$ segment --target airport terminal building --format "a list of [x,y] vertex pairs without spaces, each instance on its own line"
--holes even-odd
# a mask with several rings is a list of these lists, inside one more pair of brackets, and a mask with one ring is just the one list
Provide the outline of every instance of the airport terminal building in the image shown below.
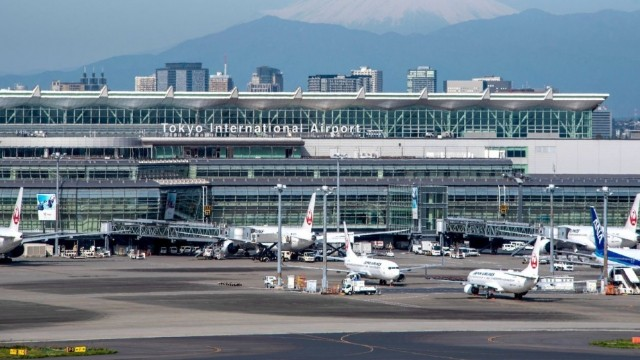
[[[278,193],[272,188],[279,183],[288,185],[282,195],[283,225],[295,225],[303,221],[310,194],[322,185],[338,186],[328,198],[328,225],[335,228],[337,211],[352,229],[391,230],[411,227],[424,234],[434,233],[437,218],[460,217],[515,221],[518,193],[523,193],[522,222],[546,225],[549,221],[549,194],[543,191],[550,183],[556,184],[554,223],[588,223],[588,205],[603,203],[597,188],[606,185],[615,190],[609,198],[609,225],[622,222],[640,186],[640,157],[631,155],[638,149],[634,140],[593,140],[593,111],[609,96],[605,94],[527,93],[326,93],[246,93],[235,90],[225,93],[159,92],[53,92],[36,89],[32,91],[0,91],[0,216],[10,218],[19,186],[25,187],[22,230],[29,232],[54,230],[54,222],[37,220],[36,194],[53,194],[59,186],[60,230],[81,233],[100,231],[102,223],[115,219],[182,220],[234,225],[277,224]],[[411,198],[413,188],[418,192],[419,220],[412,219]],[[317,203],[315,227],[322,229],[322,202]],[[519,184],[503,174],[525,174]],[[175,208],[168,216],[167,205],[175,195]]]

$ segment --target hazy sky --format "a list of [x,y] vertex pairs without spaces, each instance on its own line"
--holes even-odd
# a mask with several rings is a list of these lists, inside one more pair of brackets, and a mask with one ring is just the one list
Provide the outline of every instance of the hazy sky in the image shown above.
[[[36,72],[43,70],[62,70],[69,69],[110,57],[119,55],[156,52],[185,40],[217,32],[238,23],[250,21],[263,16],[266,10],[279,9],[298,0],[62,0],[2,0],[2,11],[0,15],[0,74],[12,74]],[[557,14],[595,11],[603,9],[640,10],[640,0],[500,0],[501,2],[518,10],[522,10],[533,7]]]

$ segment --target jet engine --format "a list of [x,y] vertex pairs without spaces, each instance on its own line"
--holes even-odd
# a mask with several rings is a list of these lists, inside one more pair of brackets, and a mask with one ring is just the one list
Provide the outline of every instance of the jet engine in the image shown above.
[[398,277],[395,281],[398,282],[403,282],[405,279],[405,275],[406,274],[400,273]]
[[231,240],[225,240],[222,244],[221,249],[223,256],[226,257],[227,255],[231,255],[235,254],[239,251],[240,247],[234,244],[235,243]]
[[23,245],[21,245],[15,248],[7,254],[8,257],[15,258],[20,256],[23,255],[23,254],[25,250]]
[[474,286],[470,284],[466,284],[464,288],[464,292],[470,295],[478,295],[479,293],[479,288]]

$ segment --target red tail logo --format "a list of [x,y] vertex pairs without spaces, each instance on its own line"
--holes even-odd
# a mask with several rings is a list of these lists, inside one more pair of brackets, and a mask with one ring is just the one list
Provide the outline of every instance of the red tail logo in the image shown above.
[[536,269],[538,265],[538,259],[536,255],[532,255],[530,262],[531,267],[534,269]]
[[312,225],[313,219],[313,215],[311,211],[312,210],[308,210],[306,218],[305,218],[307,225]]
[[635,209],[631,211],[629,219],[632,226],[636,226],[637,222],[637,214]]
[[20,221],[20,208],[18,207],[17,206],[14,210],[12,218],[13,223],[17,225]]

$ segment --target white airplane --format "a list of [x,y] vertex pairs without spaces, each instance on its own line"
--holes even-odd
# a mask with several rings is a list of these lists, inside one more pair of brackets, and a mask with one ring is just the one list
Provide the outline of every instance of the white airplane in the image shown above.
[[484,289],[486,298],[490,298],[494,296],[494,292],[509,293],[513,293],[516,299],[522,299],[524,295],[536,285],[539,279],[538,271],[539,269],[540,249],[542,245],[541,236],[537,237],[528,265],[523,271],[516,271],[510,270],[506,271],[487,269],[477,269],[470,272],[467,279],[467,282],[464,287],[464,292],[471,295],[479,295],[480,289]]
[[[373,279],[379,279],[381,285],[389,283],[400,282],[405,281],[405,273],[414,269],[425,268],[425,265],[407,268],[400,268],[397,263],[389,260],[369,258],[369,257],[356,255],[351,248],[350,235],[347,230],[346,223],[344,223],[344,239],[346,255],[344,258],[344,263],[348,270],[350,277],[359,277]],[[344,272],[344,271],[334,269],[333,271]]]
[[[614,248],[608,247],[607,252],[607,256],[608,266],[619,266],[636,268],[640,267],[640,250],[636,249],[622,248]],[[604,229],[601,225],[594,207],[590,207],[592,222],[592,229],[594,236],[594,240],[596,247],[594,254],[600,263],[603,264],[604,252]]]
[[[617,248],[624,247],[635,247],[638,242],[638,235],[636,231],[636,227],[638,220],[638,215],[640,203],[640,193],[638,193],[630,210],[624,227],[608,227],[607,235],[609,247]],[[564,242],[592,251],[596,251],[596,245],[594,241],[594,234],[592,226],[585,226],[563,225],[557,228],[568,228],[567,238]],[[557,241],[563,242],[561,239]]]
[[2,260],[11,261],[11,258],[21,256],[24,250],[22,246],[23,239],[23,235],[19,228],[21,217],[21,209],[23,193],[23,189],[22,186],[19,190],[18,196],[10,222],[8,227],[0,227],[0,256],[2,256]]
[[[220,248],[224,257],[230,254],[234,254],[245,245],[252,245],[261,248],[263,254],[270,251],[277,245],[278,239],[278,226],[250,226],[244,228],[243,233],[240,238],[237,234],[227,234],[223,236],[217,237]],[[314,192],[311,197],[305,217],[300,227],[282,226],[282,231],[281,250],[298,252],[308,248],[316,242],[316,236],[312,231],[316,193]],[[198,241],[194,239],[189,241]]]

